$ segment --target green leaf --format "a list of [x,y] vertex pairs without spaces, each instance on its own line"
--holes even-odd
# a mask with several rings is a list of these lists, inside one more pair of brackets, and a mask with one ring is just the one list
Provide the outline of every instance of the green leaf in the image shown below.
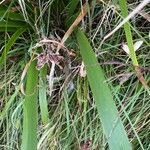
[[15,91],[11,96],[7,103],[5,105],[1,113],[0,114],[0,120],[4,118],[4,117],[8,112],[11,106],[15,100],[15,99],[19,92],[19,87],[16,87]]
[[[135,51],[134,50],[134,46],[133,41],[132,34],[129,22],[128,22],[124,24],[124,29],[126,37],[127,43],[129,48],[132,61],[134,66],[138,66],[138,63]],[[119,0],[121,10],[122,14],[123,18],[124,17],[128,16],[128,12],[126,2],[126,0]]]
[[6,43],[5,48],[3,52],[1,57],[0,58],[0,69],[6,60],[7,54],[11,48],[14,44],[15,42],[22,33],[26,31],[27,28],[21,28],[17,30],[12,36],[9,40],[7,44]]
[[71,0],[68,6],[68,14],[70,18],[72,15],[73,15],[76,8],[79,2],[79,0]]
[[21,150],[36,150],[37,148],[37,131],[38,115],[38,111],[37,107],[38,97],[37,87],[38,83],[38,72],[36,68],[36,61],[33,61],[30,66],[28,71],[27,78],[26,89],[25,94],[25,101],[23,105],[23,130],[22,141]]
[[45,67],[43,68],[42,68],[40,72],[39,85],[39,103],[41,112],[41,116],[42,122],[44,125],[48,123],[49,121],[48,106],[47,99],[47,95],[45,94],[47,94],[46,90],[47,92],[46,80],[47,72],[47,68]]
[[20,14],[22,13],[17,13],[9,11],[8,12],[8,8],[6,8],[0,7],[0,19],[4,19],[3,18],[7,19],[11,19],[17,21],[24,21],[24,19],[23,15]]
[[17,28],[18,27],[23,27],[28,25],[25,23],[26,22],[12,20],[6,20],[8,21],[3,20],[1,21],[0,22],[0,27],[6,27],[4,28],[9,27],[13,27]]
[[7,32],[5,31],[10,32],[17,32],[15,31],[19,29],[20,28],[12,27],[0,27],[0,32]]
[[131,146],[129,142],[129,140],[126,134],[125,130],[118,113],[117,108],[115,105],[111,92],[106,82],[103,71],[99,64],[97,60],[94,52],[93,52],[91,47],[86,37],[82,31],[78,30],[77,35],[76,34],[77,38],[78,41],[81,54],[86,68],[88,80],[93,94],[93,97],[95,101],[99,115],[103,126],[104,132],[108,141],[109,147],[110,150],[131,150]]

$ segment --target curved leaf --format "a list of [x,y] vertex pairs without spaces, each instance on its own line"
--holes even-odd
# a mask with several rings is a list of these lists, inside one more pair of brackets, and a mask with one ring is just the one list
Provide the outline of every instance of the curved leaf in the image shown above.
[[108,141],[109,146],[110,150],[131,150],[131,146],[120,118],[116,107],[110,90],[105,80],[104,74],[102,70],[99,65],[95,55],[86,37],[82,31],[78,30],[77,34],[77,38],[79,45],[80,50],[85,66],[87,73],[87,75],[90,85],[93,95],[97,108],[101,121],[103,126],[104,132]]

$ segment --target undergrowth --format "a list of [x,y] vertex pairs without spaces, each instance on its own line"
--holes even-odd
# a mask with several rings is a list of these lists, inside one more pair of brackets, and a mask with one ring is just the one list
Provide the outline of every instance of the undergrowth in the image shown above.
[[[41,150],[53,150],[57,149],[68,150],[77,149],[84,150],[109,149],[111,142],[111,134],[113,134],[113,126],[109,137],[106,133],[107,130],[101,117],[103,108],[103,102],[101,108],[97,106],[98,102],[94,96],[90,79],[88,72],[88,67],[95,67],[102,68],[105,81],[111,92],[113,100],[115,104],[127,135],[133,150],[150,150],[150,105],[149,94],[138,79],[130,56],[122,50],[122,43],[126,43],[126,37],[123,27],[121,28],[101,44],[102,39],[117,26],[123,19],[118,1],[101,1],[95,0],[87,2],[87,13],[78,26],[85,34],[99,63],[90,66],[82,65],[84,58],[80,46],[80,40],[76,40],[77,29],[74,30],[58,53],[55,53],[63,37],[68,29],[72,24],[79,14],[85,1],[74,0],[24,1],[11,1],[7,0],[0,4],[0,95],[0,149],[17,150],[15,149],[30,150],[38,149]],[[150,53],[149,36],[150,26],[149,20],[137,13],[130,21],[130,26],[132,33],[133,43],[140,40],[145,41],[136,54],[140,69],[149,86],[150,60]],[[126,1],[129,13],[141,2],[135,1]],[[92,72],[93,82],[98,83],[98,79],[94,77],[97,72]],[[143,10],[149,15],[149,4]],[[109,124],[111,121],[107,117],[103,117]],[[52,71],[53,62],[56,65]],[[104,90],[98,86],[100,92]],[[111,105],[104,108],[111,109]],[[49,39],[53,42],[44,42]],[[87,71],[85,77],[85,66]],[[51,71],[54,75],[50,76]]]

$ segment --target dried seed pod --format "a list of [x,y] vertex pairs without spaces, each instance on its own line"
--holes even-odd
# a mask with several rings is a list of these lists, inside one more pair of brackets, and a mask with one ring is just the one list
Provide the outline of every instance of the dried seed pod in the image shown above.
[[41,53],[37,58],[37,70],[41,70],[39,69],[43,68],[44,65],[48,62],[47,55],[43,53]]
[[65,57],[58,55],[60,54],[48,54],[48,56],[47,56],[49,61],[52,62],[56,63],[54,64],[59,64],[64,58]]

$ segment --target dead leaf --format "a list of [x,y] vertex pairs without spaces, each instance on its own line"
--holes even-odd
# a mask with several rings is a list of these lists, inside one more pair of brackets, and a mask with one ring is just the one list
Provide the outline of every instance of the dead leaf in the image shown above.
[[147,13],[143,10],[137,13],[139,14],[149,22],[150,22],[150,14]]
[[81,77],[86,77],[86,72],[85,67],[83,61],[80,67],[79,74]]
[[136,52],[139,48],[140,48],[143,43],[143,41],[138,41],[134,43],[134,48]]
[[120,85],[121,85],[127,81],[128,79],[129,81],[129,79],[132,75],[134,73],[124,73],[126,74],[122,74],[119,78]]
[[37,57],[37,68],[36,66],[37,70],[39,70],[44,67],[44,66],[48,61],[46,54],[42,53]]
[[135,68],[136,74],[140,82],[141,82],[145,89],[149,89],[149,87],[146,81],[143,76],[141,69],[139,66],[135,66]]

